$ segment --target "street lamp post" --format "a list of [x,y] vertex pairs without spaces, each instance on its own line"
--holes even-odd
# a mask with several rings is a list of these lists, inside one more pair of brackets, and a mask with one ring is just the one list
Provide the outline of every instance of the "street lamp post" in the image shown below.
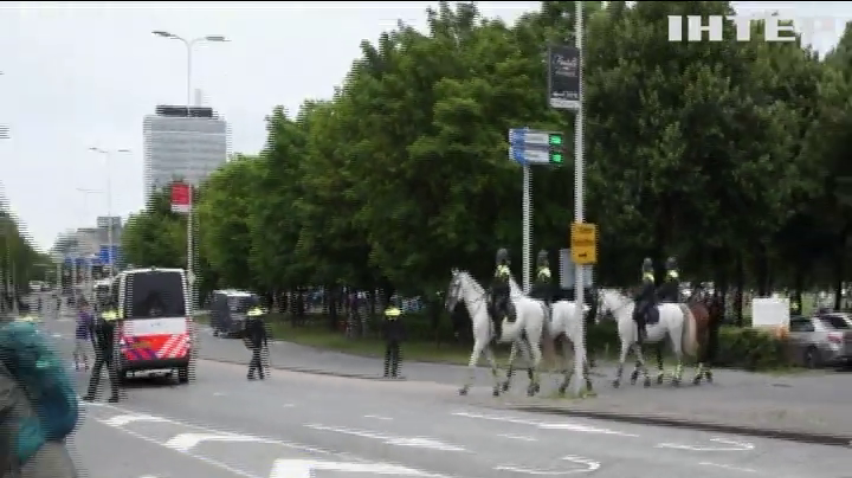
[[[186,70],[186,117],[191,118],[191,108],[192,100],[191,96],[192,86],[193,46],[200,43],[207,42],[225,42],[229,41],[223,36],[219,35],[209,35],[188,40],[178,35],[165,31],[158,30],[151,32],[156,36],[179,41],[185,45],[187,57]],[[194,263],[194,189],[190,177],[186,179],[189,186],[189,209],[187,213],[187,272],[190,282],[191,294],[190,309],[189,314],[192,315],[195,309],[197,300],[197,290],[195,280]]]
[[108,244],[107,259],[109,266],[109,277],[111,280],[114,276],[114,266],[115,268],[113,253],[114,248],[113,231],[114,226],[113,221],[111,186],[111,160],[113,154],[128,154],[132,152],[128,149],[107,150],[96,147],[89,147],[90,151],[104,155],[106,164],[106,185],[107,219],[108,224],[107,239]]

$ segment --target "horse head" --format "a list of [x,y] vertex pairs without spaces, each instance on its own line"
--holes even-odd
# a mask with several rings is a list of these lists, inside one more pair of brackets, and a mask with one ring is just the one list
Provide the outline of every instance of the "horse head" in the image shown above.
[[445,300],[445,306],[448,312],[452,313],[461,298],[462,278],[461,271],[455,268],[451,269],[451,278],[448,287]]
[[629,297],[614,289],[601,289],[599,295],[600,304],[599,311],[601,315],[610,314],[614,316],[620,311],[624,309],[632,303]]

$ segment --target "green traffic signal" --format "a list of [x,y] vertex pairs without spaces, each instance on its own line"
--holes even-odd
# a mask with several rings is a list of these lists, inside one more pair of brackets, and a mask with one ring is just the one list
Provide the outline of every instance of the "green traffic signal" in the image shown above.
[[563,138],[561,134],[550,134],[549,137],[549,142],[550,146],[562,146],[563,144]]
[[551,153],[550,160],[550,162],[555,164],[559,164],[563,163],[563,154],[561,153]]

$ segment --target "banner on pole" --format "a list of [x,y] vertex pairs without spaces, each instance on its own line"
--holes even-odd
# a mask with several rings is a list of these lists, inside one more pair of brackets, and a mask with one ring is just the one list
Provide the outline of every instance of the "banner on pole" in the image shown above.
[[551,45],[548,49],[548,103],[551,108],[577,111],[580,107],[580,52],[576,47],[565,45]]
[[189,184],[176,182],[171,185],[171,208],[172,212],[185,214],[190,212],[192,206],[191,201],[191,187]]

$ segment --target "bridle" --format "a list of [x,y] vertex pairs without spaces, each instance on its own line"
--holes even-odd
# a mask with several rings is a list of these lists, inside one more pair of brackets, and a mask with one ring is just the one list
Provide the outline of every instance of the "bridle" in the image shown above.
[[[462,287],[462,272],[458,272],[454,273],[453,278],[452,294],[449,296],[454,298],[456,302],[463,301],[463,299],[460,295],[460,291]],[[477,307],[471,311],[471,320],[478,313],[484,302],[487,302],[487,292],[483,291],[478,298],[474,300],[471,306],[475,306]]]

